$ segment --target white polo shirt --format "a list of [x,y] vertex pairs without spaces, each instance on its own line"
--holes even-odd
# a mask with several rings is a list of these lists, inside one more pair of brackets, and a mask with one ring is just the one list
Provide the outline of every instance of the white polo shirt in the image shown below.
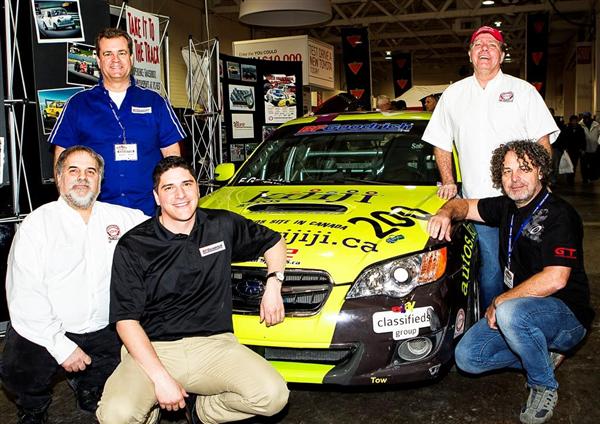
[[11,324],[17,333],[30,341],[46,348],[60,365],[78,346],[64,335],[66,331],[81,334],[100,330],[108,325],[110,290],[110,281],[113,253],[119,238],[126,232],[147,218],[141,211],[96,201],[87,225],[76,210],[71,207],[61,197],[59,200],[43,205],[28,215],[20,225],[12,244],[8,260],[6,287]]
[[535,141],[550,133],[550,143],[554,142],[558,136],[559,130],[543,99],[529,82],[499,72],[483,89],[473,75],[449,86],[444,92],[439,101],[423,136],[423,140],[446,151],[452,151],[453,141],[458,152],[462,179],[464,198],[482,198],[500,195],[502,191],[493,188],[490,167],[490,162],[493,150],[502,144],[517,140],[526,140]]

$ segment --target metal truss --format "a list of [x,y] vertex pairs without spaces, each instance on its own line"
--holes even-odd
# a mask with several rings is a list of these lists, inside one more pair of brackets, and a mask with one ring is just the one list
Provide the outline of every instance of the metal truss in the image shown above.
[[[26,168],[23,156],[24,141],[24,134],[27,107],[37,103],[33,100],[29,100],[25,83],[17,34],[19,18],[19,11],[23,9],[29,11],[26,3],[23,8],[20,3],[27,0],[4,0],[5,38],[6,72],[5,80],[6,86],[4,105],[7,111],[7,138],[5,146],[7,150],[8,164],[10,168],[10,181],[12,192],[13,216],[0,219],[0,223],[19,223],[33,209]],[[28,211],[21,211],[21,198],[24,194],[27,199]],[[20,87],[22,98],[15,98],[15,88]],[[24,193],[20,192],[24,188]]]
[[223,156],[221,138],[221,125],[222,97],[219,78],[219,40],[213,39],[203,42],[195,42],[190,36],[187,47],[181,50],[188,69],[186,83],[188,94],[187,112],[184,121],[192,140],[193,166],[196,172],[198,182],[208,192],[212,191],[213,187],[210,181],[214,179],[214,170],[217,164],[222,162]]

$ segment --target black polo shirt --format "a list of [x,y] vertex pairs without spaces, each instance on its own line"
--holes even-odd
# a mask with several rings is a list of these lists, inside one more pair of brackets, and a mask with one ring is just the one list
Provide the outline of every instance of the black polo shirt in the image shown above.
[[189,235],[172,233],[160,224],[158,215],[133,228],[120,239],[114,254],[111,282],[110,321],[138,320],[151,341],[177,340],[184,337],[203,336],[232,331],[231,262],[255,260],[280,240],[280,234],[229,211],[197,208],[194,227]]
[[[590,305],[590,297],[588,281],[584,267],[584,258],[582,245],[583,235],[582,222],[574,207],[551,193],[524,228],[521,235],[513,245],[510,268],[514,275],[514,286],[518,285],[547,266],[564,266],[572,269],[566,286],[552,295],[565,303],[583,325],[589,328],[594,315]],[[506,268],[508,253],[508,245],[511,216],[514,215],[513,232],[513,240],[523,223],[532,213],[548,191],[544,188],[529,204],[521,208],[517,208],[514,202],[506,196],[482,199],[478,203],[478,211],[483,220],[488,224],[499,227],[499,256],[502,269]]]

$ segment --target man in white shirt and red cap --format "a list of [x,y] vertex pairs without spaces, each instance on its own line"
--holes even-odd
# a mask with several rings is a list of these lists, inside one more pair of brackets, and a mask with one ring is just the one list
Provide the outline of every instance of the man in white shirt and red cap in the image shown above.
[[[452,151],[454,146],[458,154],[462,179],[462,195],[466,198],[481,198],[499,196],[501,191],[493,187],[489,166],[493,151],[501,145],[516,140],[527,140],[540,143],[550,152],[550,144],[557,138],[559,130],[544,101],[532,84],[501,72],[501,65],[505,57],[506,45],[503,34],[495,28],[484,26],[475,31],[470,38],[468,55],[474,70],[473,75],[454,83],[445,90],[438,103],[423,136],[423,140],[433,145],[436,159],[442,181],[437,194],[444,199],[451,199],[457,195],[458,191],[452,164]],[[498,258],[498,229],[477,223],[481,262],[479,281],[481,305],[484,310],[495,296],[502,292],[503,277]]]

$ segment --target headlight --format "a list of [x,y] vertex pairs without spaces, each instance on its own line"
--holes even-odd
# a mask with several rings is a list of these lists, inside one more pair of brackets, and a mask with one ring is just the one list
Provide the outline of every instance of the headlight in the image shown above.
[[438,280],[444,273],[446,269],[447,253],[447,247],[381,263],[365,269],[359,276],[347,295],[347,299],[381,295],[393,297],[404,297],[418,286]]

